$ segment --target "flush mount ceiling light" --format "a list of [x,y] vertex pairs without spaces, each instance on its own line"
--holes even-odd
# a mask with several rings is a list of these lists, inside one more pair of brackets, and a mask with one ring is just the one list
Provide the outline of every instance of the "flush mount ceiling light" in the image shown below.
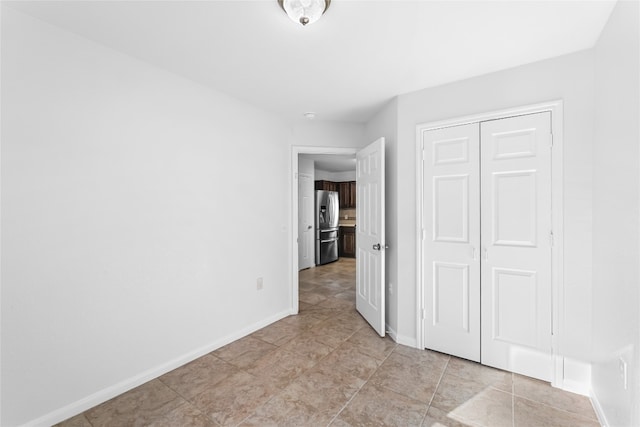
[[292,20],[305,26],[318,20],[328,8],[332,0],[277,0],[279,4],[286,13]]

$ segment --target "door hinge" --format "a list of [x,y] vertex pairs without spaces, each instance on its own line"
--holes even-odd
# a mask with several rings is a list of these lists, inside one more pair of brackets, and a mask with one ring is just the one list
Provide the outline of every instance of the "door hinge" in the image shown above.
[[554,234],[552,229],[549,234],[550,242],[550,246],[553,247],[555,242],[554,241]]
[[421,309],[421,319],[424,320],[426,316],[426,311],[425,309]]
[[422,227],[421,234],[421,239],[424,240],[426,239],[426,230],[423,228]]

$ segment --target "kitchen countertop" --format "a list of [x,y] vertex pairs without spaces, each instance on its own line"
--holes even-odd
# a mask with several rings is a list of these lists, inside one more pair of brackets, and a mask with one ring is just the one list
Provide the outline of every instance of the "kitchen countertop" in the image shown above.
[[354,223],[339,223],[339,226],[342,227],[356,227],[356,224]]

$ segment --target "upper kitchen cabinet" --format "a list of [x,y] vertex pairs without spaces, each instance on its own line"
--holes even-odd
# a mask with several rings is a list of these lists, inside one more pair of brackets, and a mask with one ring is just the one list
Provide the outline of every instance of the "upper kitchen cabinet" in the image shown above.
[[338,183],[339,199],[341,208],[356,208],[356,181],[351,181],[349,182],[342,182]]
[[338,182],[322,180],[317,180],[315,183],[315,190],[336,191],[339,193],[339,200],[340,208],[356,208],[356,181]]
[[350,194],[350,204],[351,208],[356,208],[356,198],[357,188],[356,181],[351,181],[349,182]]
[[336,182],[329,181],[323,180],[316,180],[315,183],[315,190],[334,191],[338,191],[338,186]]

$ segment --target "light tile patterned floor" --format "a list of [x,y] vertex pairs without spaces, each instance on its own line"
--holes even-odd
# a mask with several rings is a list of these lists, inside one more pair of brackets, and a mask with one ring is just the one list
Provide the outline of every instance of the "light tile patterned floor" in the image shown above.
[[261,426],[568,426],[599,426],[588,398],[551,388],[548,384],[435,352],[418,350],[395,344],[391,339],[378,337],[355,310],[355,259],[341,259],[335,263],[300,272],[300,314],[284,319],[85,412],[59,425],[64,426]]

